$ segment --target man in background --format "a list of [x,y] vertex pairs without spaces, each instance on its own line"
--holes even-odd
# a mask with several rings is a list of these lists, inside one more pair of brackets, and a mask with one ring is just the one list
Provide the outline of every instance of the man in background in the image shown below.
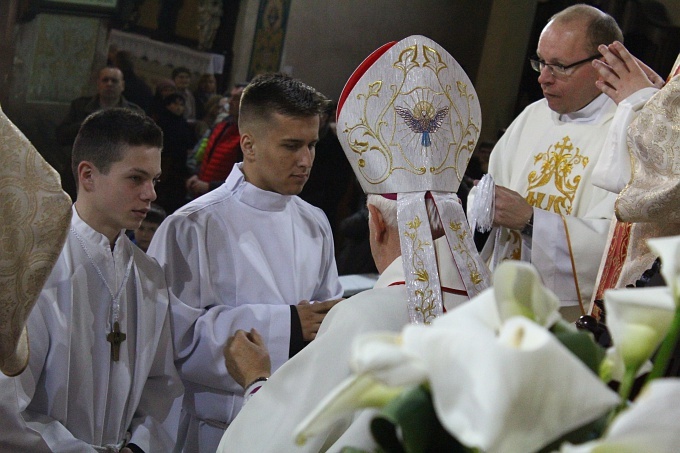
[[99,71],[97,79],[97,94],[91,97],[81,97],[72,101],[68,114],[62,122],[57,128],[57,140],[60,145],[68,146],[72,146],[79,129],[86,117],[97,111],[115,107],[124,108],[140,113],[144,113],[142,109],[137,105],[127,100],[122,94],[125,89],[125,83],[123,75],[120,69],[113,67],[104,67]]

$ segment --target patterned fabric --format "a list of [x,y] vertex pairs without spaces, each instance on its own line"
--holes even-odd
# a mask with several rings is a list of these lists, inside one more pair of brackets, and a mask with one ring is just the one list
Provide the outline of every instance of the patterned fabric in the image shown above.
[[58,174],[41,156],[21,132],[0,109],[0,216],[2,220],[0,227],[0,327],[0,368],[8,377],[20,374],[28,363],[28,340],[25,324],[35,302],[60,253],[67,233],[71,215],[71,200],[62,190]]
[[620,221],[640,222],[680,223],[680,157],[680,76],[676,76],[665,87],[652,97],[629,127],[628,146],[632,162],[632,179],[620,194],[616,203],[616,214]]

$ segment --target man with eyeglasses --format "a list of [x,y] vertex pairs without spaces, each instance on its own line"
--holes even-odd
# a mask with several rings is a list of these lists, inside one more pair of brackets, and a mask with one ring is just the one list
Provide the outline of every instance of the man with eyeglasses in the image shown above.
[[125,88],[125,84],[123,75],[120,69],[113,67],[104,67],[98,72],[97,83],[97,94],[93,96],[89,96],[77,98],[71,103],[69,111],[66,117],[57,128],[57,139],[60,144],[66,146],[72,146],[80,127],[85,119],[91,114],[97,111],[109,108],[116,107],[125,108],[144,115],[144,112],[138,105],[128,101],[122,94]]
[[503,259],[519,259],[532,262],[538,269],[544,282],[561,299],[563,316],[574,321],[582,312],[582,306],[590,301],[613,210],[615,196],[591,184],[591,174],[599,156],[617,105],[598,89],[595,83],[599,76],[591,61],[601,57],[596,46],[622,40],[621,30],[612,17],[591,6],[580,4],[565,9],[552,17],[541,33],[537,48],[537,55],[529,61],[536,72],[545,98],[530,105],[512,123],[491,153],[489,171],[496,182],[494,220],[496,234],[491,234],[482,254],[489,258],[492,269]]

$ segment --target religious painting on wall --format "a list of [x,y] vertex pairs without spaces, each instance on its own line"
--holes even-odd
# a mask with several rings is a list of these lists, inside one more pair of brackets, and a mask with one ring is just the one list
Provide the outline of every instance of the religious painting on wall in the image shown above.
[[75,98],[83,95],[82,89],[90,84],[90,79],[97,42],[105,37],[100,28],[100,22],[97,18],[42,14],[38,18],[37,35],[34,42],[33,55],[26,98],[27,102],[46,102],[67,103]]
[[248,75],[248,79],[252,79],[256,75],[267,72],[275,72],[279,70],[291,0],[260,0],[257,22],[249,66]]

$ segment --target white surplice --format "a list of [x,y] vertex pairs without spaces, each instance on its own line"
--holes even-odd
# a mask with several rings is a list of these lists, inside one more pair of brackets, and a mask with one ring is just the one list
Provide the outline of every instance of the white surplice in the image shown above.
[[[399,257],[381,274],[373,289],[358,294],[336,305],[324,320],[315,340],[278,370],[249,401],[227,430],[218,449],[218,453],[237,452],[303,452],[336,451],[344,446],[367,447],[372,441],[364,423],[354,423],[355,417],[350,416],[336,425],[332,431],[312,438],[302,447],[295,445],[293,438],[293,430],[336,386],[351,374],[349,365],[352,341],[358,334],[381,331],[399,332],[409,321],[407,306],[408,297],[405,285],[402,258]],[[448,293],[446,288],[461,290],[465,289],[444,237],[435,242],[444,305],[448,311],[468,300],[467,296]],[[351,437],[343,434],[352,432]],[[342,442],[336,442],[343,435]]]
[[[93,446],[119,448],[128,440],[147,452],[168,451],[174,443],[174,434],[164,429],[173,399],[182,393],[181,383],[174,365],[169,312],[168,292],[162,270],[121,232],[112,251],[108,239],[81,220],[74,207],[70,230],[64,247],[28,320],[30,354],[29,367],[15,379],[0,375],[0,424],[0,446],[2,451],[33,452],[54,451],[77,452],[94,451]],[[111,344],[106,340],[112,324],[112,298],[102,278],[116,294],[121,287],[119,316],[120,330],[128,336],[121,344],[119,361],[111,360]]]
[[289,357],[291,322],[290,306],[303,300],[322,301],[341,297],[342,289],[338,279],[331,228],[323,212],[297,197],[262,190],[245,181],[240,165],[236,165],[223,185],[183,207],[164,221],[156,233],[149,249],[149,254],[157,258],[163,267],[172,292],[183,303],[173,306],[173,323],[180,374],[185,384],[185,394],[178,438],[185,451],[214,452],[226,427],[242,407],[242,388],[228,375],[222,352],[228,338],[238,329],[249,330],[254,327],[262,334],[271,355],[273,369],[280,367]]
[[536,266],[544,284],[557,294],[564,308],[578,305],[577,284],[586,309],[591,296],[606,241],[609,224],[614,212],[615,195],[593,185],[591,175],[600,155],[616,106],[608,97],[601,95],[581,111],[562,117],[550,109],[545,98],[527,107],[513,122],[491,153],[489,171],[497,185],[508,187],[523,196],[534,209],[533,237],[530,242],[517,231],[500,227],[499,238],[494,244],[495,228],[484,250],[487,256],[492,248],[497,262],[509,258],[529,261]]

